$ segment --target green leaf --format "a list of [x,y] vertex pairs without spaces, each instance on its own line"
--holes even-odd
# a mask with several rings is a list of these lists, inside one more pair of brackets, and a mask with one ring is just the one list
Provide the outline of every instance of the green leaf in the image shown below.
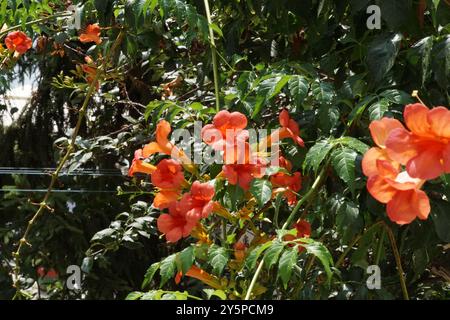
[[281,279],[284,287],[286,289],[292,274],[292,271],[297,262],[298,253],[298,249],[295,247],[290,247],[285,250],[281,256],[279,261],[278,270],[278,275]]
[[275,264],[277,263],[279,256],[283,250],[284,248],[284,244],[278,241],[274,241],[270,247],[265,251],[264,260],[265,265],[268,270]]
[[330,199],[331,204],[331,210],[336,216],[336,222],[337,230],[340,236],[339,238],[342,243],[347,243],[357,234],[361,231],[364,225],[364,221],[362,216],[359,211],[359,208],[357,204],[341,196],[336,195]]
[[404,105],[409,104],[414,102],[414,101],[411,96],[411,95],[401,90],[393,89],[389,89],[391,90],[386,90],[381,93],[380,95],[385,98],[389,101],[396,104]]
[[253,179],[250,186],[250,191],[255,198],[259,206],[261,207],[271,199],[272,195],[272,185],[269,180],[261,179]]
[[422,79],[422,85],[424,85],[430,74],[431,55],[433,44],[433,38],[434,37],[431,36],[424,38],[417,42],[412,48],[412,50],[417,52],[419,56],[420,60],[421,71]]
[[265,171],[265,175],[270,176],[279,173],[283,173],[289,175],[290,175],[290,172],[285,168],[277,166],[269,166]]
[[161,278],[160,287],[161,287],[170,279],[174,277],[176,269],[176,254],[172,254],[160,262],[160,274]]
[[433,58],[432,64],[432,68],[434,73],[434,78],[436,82],[440,87],[448,92],[448,88],[450,85],[450,35],[448,35],[439,42],[434,45],[432,51],[431,55]]
[[264,97],[268,100],[280,93],[282,89],[288,82],[291,77],[290,75],[284,75],[280,76],[273,76],[261,81],[258,85],[256,91],[259,96],[263,96]]
[[334,99],[336,94],[332,83],[328,82],[320,81],[314,81],[311,86],[312,92],[316,99],[318,101],[322,104],[330,104],[332,103]]
[[333,266],[333,260],[331,255],[327,248],[321,243],[311,239],[304,239],[303,243],[301,245],[306,248],[307,252],[314,255],[315,256],[320,260],[324,268],[327,275],[328,281],[329,282],[330,282],[332,275],[331,266]]
[[223,33],[219,26],[217,24],[213,23],[212,23],[209,25],[214,32],[222,38],[223,38]]
[[130,293],[129,293],[125,299],[126,300],[138,300],[145,294],[142,292],[135,291]]
[[302,76],[298,75],[293,75],[289,81],[288,86],[290,93],[293,98],[294,104],[298,108],[306,97],[308,93],[309,88],[309,84],[306,78]]
[[213,273],[214,273],[219,276],[222,274],[223,270],[228,262],[229,258],[228,252],[225,248],[217,246],[214,246],[210,248],[208,255],[209,260],[209,264],[213,267]]
[[178,257],[181,265],[181,270],[183,274],[186,274],[187,272],[192,266],[194,262],[195,258],[194,252],[194,248],[193,246],[189,246],[179,253]]
[[376,84],[385,78],[387,73],[391,70],[394,65],[400,46],[402,35],[398,33],[392,34],[384,34],[378,37],[369,44],[366,61],[369,71]]
[[340,143],[360,153],[360,154],[364,154],[369,148],[369,146],[361,141],[353,137],[347,136],[343,137],[338,139],[339,143]]
[[431,216],[434,224],[435,230],[438,236],[441,240],[446,242],[450,242],[450,203],[446,201],[433,201],[432,204]]
[[309,149],[306,155],[305,160],[303,164],[303,168],[305,171],[312,168],[315,173],[317,172],[320,165],[324,160],[327,156],[330,151],[333,147],[333,144],[327,139],[318,141],[318,142]]
[[370,106],[368,110],[369,112],[369,119],[372,121],[381,119],[388,110],[389,106],[389,100],[385,98],[382,98]]
[[252,250],[248,255],[245,261],[245,263],[246,267],[250,270],[254,270],[256,266],[259,256],[268,248],[272,245],[271,241],[266,242],[266,243],[259,245]]
[[350,188],[352,194],[354,194],[355,186],[355,164],[357,153],[351,149],[346,147],[342,147],[333,151],[331,155],[332,164],[335,170],[338,175]]
[[156,272],[160,267],[160,262],[155,262],[157,263],[153,263],[147,270],[145,274],[143,282],[141,286],[141,289],[144,289],[149,285],[153,278]]

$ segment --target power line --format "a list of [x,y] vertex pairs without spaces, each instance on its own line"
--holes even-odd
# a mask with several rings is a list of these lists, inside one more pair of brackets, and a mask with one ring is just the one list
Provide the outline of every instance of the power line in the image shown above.
[[[50,192],[55,193],[117,193],[117,191],[115,190],[94,190],[74,189],[54,189]],[[0,192],[23,192],[21,193],[30,192],[34,192],[43,193],[49,191],[46,189],[0,189]]]
[[[55,168],[38,168],[16,167],[0,167],[0,175],[9,175],[13,174],[24,175],[48,175],[54,172]],[[60,175],[65,176],[63,175],[70,176],[84,176],[82,175],[91,176],[123,176],[120,170],[112,169],[76,169],[69,172],[65,171],[61,172]]]

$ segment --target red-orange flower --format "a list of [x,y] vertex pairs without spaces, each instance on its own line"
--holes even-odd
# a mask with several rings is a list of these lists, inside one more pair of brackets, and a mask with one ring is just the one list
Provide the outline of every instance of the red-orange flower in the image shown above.
[[367,188],[370,194],[379,202],[387,204],[387,214],[390,219],[400,225],[410,223],[417,217],[423,220],[427,219],[430,209],[430,204],[427,195],[420,188],[425,180],[416,179],[409,176],[407,172],[401,172],[388,161],[384,160],[376,160],[377,174],[369,177],[367,184]]
[[151,175],[155,172],[157,168],[154,166],[150,164],[143,161],[142,153],[142,149],[139,149],[135,151],[134,158],[128,172],[129,177],[130,176],[134,176],[135,173],[143,173]]
[[[274,193],[283,193],[283,195],[287,200],[289,205],[295,204],[297,201],[296,193],[301,189],[301,172],[295,172],[294,174],[290,175],[283,172],[278,172],[270,177],[270,179],[272,186],[278,188],[274,190]],[[292,170],[292,165],[288,160],[281,156],[280,155],[279,160],[280,167],[284,168],[288,171]]]
[[243,190],[249,190],[251,181],[255,178],[260,178],[264,176],[266,165],[261,158],[256,159],[257,164],[227,164],[222,167],[222,174],[227,180],[230,184],[235,185],[239,185]]
[[79,38],[80,42],[86,43],[91,42],[95,42],[96,44],[100,44],[102,40],[101,39],[100,37],[101,29],[98,24],[89,24],[86,28],[85,32],[81,34],[80,34]]
[[189,193],[184,194],[180,202],[180,207],[182,211],[186,212],[186,217],[191,220],[195,222],[202,218],[207,218],[214,208],[214,204],[212,200],[215,193],[214,186],[208,183],[200,183],[199,181],[195,181],[192,185]]
[[158,164],[155,171],[152,173],[151,178],[152,184],[161,190],[156,194],[153,203],[154,208],[162,209],[167,208],[180,197],[182,185],[186,183],[181,165],[175,160],[170,159],[162,159]]
[[187,219],[185,212],[181,210],[179,202],[172,202],[169,207],[169,214],[161,214],[157,221],[157,226],[159,231],[165,234],[165,236],[168,242],[176,242],[183,237],[187,237],[195,226],[197,222]]
[[386,141],[386,146],[390,157],[394,160],[406,166],[406,170],[411,177],[423,179],[434,179],[445,173],[450,173],[450,110],[443,107],[437,107],[430,110],[422,104],[417,103],[405,106],[404,113],[405,122],[411,133],[403,128],[399,128],[392,131]]
[[32,41],[24,32],[20,31],[13,31],[8,34],[5,39],[5,44],[8,49],[12,52],[16,51],[16,52],[20,54],[24,54],[27,51],[32,47]]
[[[378,160],[386,160],[391,161],[391,160],[386,149],[386,142],[387,138],[392,131],[396,129],[402,129],[404,128],[400,121],[390,118],[385,117],[380,120],[372,121],[369,127],[371,134],[373,140],[378,147],[373,147],[366,152],[362,161],[362,165],[363,173],[368,177],[375,175],[378,173],[376,162]],[[397,168],[399,168],[399,164],[392,162],[393,165]]]
[[[219,278],[208,273],[195,265],[194,265],[186,272],[185,276],[188,276],[199,280],[213,288],[218,289],[222,288],[221,282]],[[182,275],[182,272],[178,272],[176,275],[175,279],[175,283],[178,284],[180,283]]]
[[249,135],[247,130],[244,130],[247,125],[247,118],[240,112],[230,112],[226,110],[219,111],[213,119],[213,123],[205,126],[202,130],[201,134],[204,142],[212,146],[214,150],[223,151],[224,153],[224,158],[227,164],[240,163],[244,163],[248,161],[250,147],[246,141]]
[[279,141],[286,138],[290,138],[299,145],[303,147],[304,147],[304,143],[303,139],[299,137],[300,131],[299,126],[296,121],[290,118],[289,113],[286,109],[283,109],[279,116],[279,122],[281,126],[281,127],[278,132],[279,137]]
[[[86,64],[81,65],[83,72],[87,73],[86,74],[86,79],[89,84],[90,84],[95,80],[97,71],[97,67],[96,67],[94,62],[91,57],[87,56],[85,58]],[[96,89],[98,90],[100,85],[99,81],[97,80],[95,86],[96,84]]]
[[168,137],[171,131],[170,124],[166,120],[162,120],[157,124],[156,133],[156,142],[152,142],[143,147],[143,153],[144,157],[148,157],[153,154],[158,153],[163,153],[171,156],[185,165],[189,165],[191,162],[187,157],[184,152],[175,146],[169,141]]
[[[283,237],[283,240],[288,241],[294,241],[299,238],[309,238],[311,234],[311,225],[305,220],[299,220],[294,226],[296,230],[296,235],[288,234]],[[305,248],[301,246],[298,246],[298,251],[299,253],[304,252]]]
[[180,164],[176,160],[170,159],[163,159],[157,164],[156,169],[151,176],[151,180],[153,185],[159,188],[164,189],[179,189],[184,181],[184,176],[182,168]]

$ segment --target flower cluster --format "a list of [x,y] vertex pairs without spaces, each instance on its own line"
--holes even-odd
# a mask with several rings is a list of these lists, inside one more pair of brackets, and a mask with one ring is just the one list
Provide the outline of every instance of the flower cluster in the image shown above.
[[427,194],[420,189],[427,180],[434,179],[445,173],[450,173],[450,111],[444,107],[438,107],[431,109],[421,104],[407,105],[404,110],[404,119],[408,130],[404,127],[402,123],[396,119],[386,118],[372,122],[369,127],[373,140],[377,146],[367,151],[362,162],[363,173],[368,177],[367,188],[370,194],[377,200],[387,205],[387,215],[393,221],[399,224],[407,224],[411,222],[417,217],[423,220],[427,219],[430,211],[430,204]]
[[[216,201],[214,201],[215,189],[212,181],[197,181],[189,182],[184,175],[191,172],[191,181],[200,178],[197,169],[184,152],[168,140],[172,129],[167,121],[161,119],[156,128],[156,139],[135,152],[135,156],[129,169],[129,176],[134,176],[137,172],[150,175],[152,184],[156,189],[153,206],[159,209],[168,211],[159,216],[157,223],[159,231],[164,233],[168,242],[175,242],[184,237],[191,235],[208,240],[203,236],[199,236],[203,227],[199,222],[214,212],[220,215],[229,217],[230,213]],[[249,141],[249,134],[246,129],[248,122],[246,117],[242,113],[223,110],[216,114],[211,124],[206,125],[201,132],[202,140],[213,148],[216,152],[220,152],[224,159],[222,170],[214,179],[224,179],[229,185],[237,185],[245,191],[250,189],[252,181],[267,175],[268,162],[258,152],[258,146],[251,145]],[[291,173],[293,165],[279,153],[279,170],[271,174],[270,181],[274,188],[272,195],[281,194],[291,206],[297,202],[297,193],[301,188],[301,176],[300,172]],[[280,127],[261,143],[272,143],[276,140],[290,138],[303,147],[303,141],[299,136],[299,128],[296,122],[290,118],[287,110],[283,110],[279,116]],[[162,160],[156,165],[150,164],[146,159],[157,153],[171,156]]]

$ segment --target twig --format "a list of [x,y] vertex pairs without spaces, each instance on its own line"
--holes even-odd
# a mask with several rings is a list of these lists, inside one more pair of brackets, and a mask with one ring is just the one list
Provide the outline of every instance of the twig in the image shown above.
[[[96,87],[96,84],[101,74],[104,70],[108,62],[107,58],[98,70],[93,80],[90,85],[87,93],[79,112],[77,122],[74,130],[72,134],[70,143],[63,157],[55,170],[51,175],[52,177],[46,193],[43,199],[39,204],[39,207],[33,216],[29,221],[25,232],[19,242],[17,250],[12,254],[15,262],[14,273],[15,277],[14,282],[14,286],[16,289],[16,293],[13,299],[19,298],[21,294],[19,277],[20,271],[20,256],[24,244],[30,245],[27,240],[27,238],[36,220],[44,213],[44,209],[48,209],[48,204],[47,202],[52,192],[54,186],[58,178],[59,174],[75,147],[76,139],[87,109],[89,101],[93,94]],[[123,32],[120,32],[110,51],[110,53],[114,52],[123,36]]]
[[215,89],[216,109],[217,113],[220,109],[219,85],[218,65],[216,47],[214,37],[214,32],[211,26],[212,23],[211,18],[210,10],[208,0],[204,0],[205,9],[208,23],[209,34],[210,40],[210,44],[212,56],[213,67],[214,85]]

